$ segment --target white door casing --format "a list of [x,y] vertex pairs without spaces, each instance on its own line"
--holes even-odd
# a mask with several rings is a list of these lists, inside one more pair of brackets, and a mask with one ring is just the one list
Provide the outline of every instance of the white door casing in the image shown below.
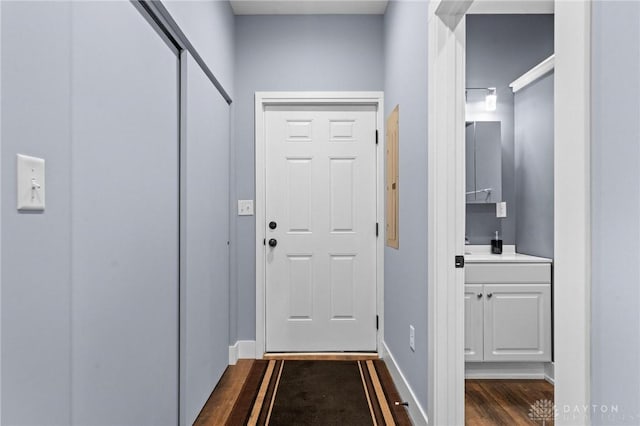
[[[548,13],[535,10],[547,2],[476,2],[468,0],[440,0],[429,4],[429,138],[429,324],[429,424],[464,424],[464,335],[463,274],[454,274],[452,255],[463,253],[464,215],[460,213],[464,207],[464,169],[458,166],[464,161],[464,122],[465,14],[473,3],[476,13],[535,13]],[[581,407],[590,405],[590,262],[591,244],[590,211],[590,42],[591,2],[584,0],[572,1],[555,1],[555,63],[554,200],[555,232],[554,251],[554,313],[555,402],[558,407]],[[582,416],[564,416],[556,417],[556,424],[568,425],[589,424],[590,420]]]
[[[376,141],[376,130],[382,131],[382,95],[378,93],[256,93],[256,359],[266,352],[376,351],[381,334],[376,328],[376,315],[382,315],[382,235],[376,236],[376,223],[382,222],[382,161]],[[268,244],[272,239],[278,243],[273,247]],[[275,229],[268,226],[273,220]]]

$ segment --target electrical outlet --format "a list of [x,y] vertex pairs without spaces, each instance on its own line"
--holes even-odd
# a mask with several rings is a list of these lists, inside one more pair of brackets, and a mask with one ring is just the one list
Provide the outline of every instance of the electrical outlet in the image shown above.
[[506,202],[500,202],[496,203],[496,217],[501,218],[506,218],[507,216],[507,209]]
[[415,330],[413,325],[410,325],[410,326],[409,345],[411,350],[415,352]]

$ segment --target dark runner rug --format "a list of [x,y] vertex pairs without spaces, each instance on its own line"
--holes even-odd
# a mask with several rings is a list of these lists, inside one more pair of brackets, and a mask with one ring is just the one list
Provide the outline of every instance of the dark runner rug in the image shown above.
[[352,426],[369,425],[412,425],[404,407],[395,403],[401,400],[383,361],[379,360],[355,361],[337,361],[259,360],[254,363],[226,425],[269,425],[273,426],[310,425],[347,425]]

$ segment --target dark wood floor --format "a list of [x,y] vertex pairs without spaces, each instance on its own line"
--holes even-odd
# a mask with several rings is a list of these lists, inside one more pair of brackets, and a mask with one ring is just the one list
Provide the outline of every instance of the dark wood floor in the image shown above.
[[[531,425],[542,425],[541,421],[532,421],[529,416],[531,405],[539,401],[554,401],[553,385],[543,380],[467,380],[465,392],[466,425],[470,426]],[[198,426],[217,426],[225,423],[241,390],[245,380],[253,363],[253,360],[240,360],[237,365],[228,368],[194,424]],[[546,421],[545,425],[549,426],[553,425],[553,421]]]
[[[238,361],[236,365],[228,367],[194,423],[194,426],[217,426],[224,425],[229,417],[254,362],[254,360],[243,359]],[[292,354],[292,355],[280,354],[266,357],[267,358],[297,360],[360,360],[377,359],[375,355],[308,355]]]
[[[530,416],[532,405],[539,401],[538,406],[554,401],[553,385],[543,380],[466,380],[465,393],[465,424],[469,426],[530,425],[542,425],[542,420],[532,420]],[[553,425],[553,420],[547,420],[544,424],[548,426]]]

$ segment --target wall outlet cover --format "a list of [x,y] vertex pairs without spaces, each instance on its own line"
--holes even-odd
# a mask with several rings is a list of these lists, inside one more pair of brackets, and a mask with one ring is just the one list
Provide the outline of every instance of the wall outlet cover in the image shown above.
[[507,216],[507,209],[506,202],[500,202],[496,203],[496,217],[499,218],[506,218]]

